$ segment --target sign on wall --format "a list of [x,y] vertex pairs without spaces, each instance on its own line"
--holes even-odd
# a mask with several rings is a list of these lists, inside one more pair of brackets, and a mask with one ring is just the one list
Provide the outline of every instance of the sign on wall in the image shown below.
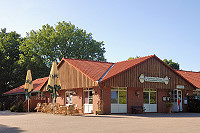
[[159,82],[167,84],[169,83],[169,78],[166,76],[165,78],[155,77],[148,77],[143,75],[145,74],[141,74],[139,78],[140,82],[143,83],[146,81],[147,82]]
[[176,85],[176,88],[179,89],[184,89],[184,85]]

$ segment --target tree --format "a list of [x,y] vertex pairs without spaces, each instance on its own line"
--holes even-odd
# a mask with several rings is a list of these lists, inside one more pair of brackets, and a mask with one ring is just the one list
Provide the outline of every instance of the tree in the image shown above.
[[86,31],[77,27],[69,22],[70,23],[67,23],[63,21],[64,22],[59,22],[55,27],[48,25],[43,25],[42,28],[37,31],[32,30],[30,33],[28,33],[21,45],[19,50],[24,54],[20,54],[20,62],[22,62],[28,58],[31,60],[36,60],[39,58],[41,58],[47,66],[51,66],[51,63],[55,60],[59,61],[60,60],[64,57],[68,58],[72,58],[83,59],[101,61],[105,61],[104,55],[105,51],[103,41],[98,41],[94,40],[91,33],[86,33]]
[[141,57],[139,56],[135,56],[137,57],[129,57],[128,60],[139,58]]
[[0,95],[4,92],[9,90],[10,88],[15,87],[16,87],[15,84],[17,82],[19,74],[18,77],[15,72],[15,71],[17,64],[16,62],[19,58],[19,47],[21,40],[20,35],[15,32],[6,33],[6,28],[2,29],[1,28],[0,37],[0,74]]
[[179,64],[175,62],[173,62],[171,58],[171,60],[164,59],[163,62],[164,62],[172,68],[177,70],[181,69],[179,67]]

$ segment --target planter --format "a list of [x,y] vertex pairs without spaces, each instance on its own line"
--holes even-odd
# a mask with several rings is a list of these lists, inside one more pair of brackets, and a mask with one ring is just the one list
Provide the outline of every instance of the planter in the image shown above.
[[168,112],[166,113],[170,114],[171,112],[171,108],[172,110],[173,103],[166,103],[167,109],[168,107]]
[[97,110],[96,113],[96,115],[101,115],[102,113],[102,111],[101,110]]

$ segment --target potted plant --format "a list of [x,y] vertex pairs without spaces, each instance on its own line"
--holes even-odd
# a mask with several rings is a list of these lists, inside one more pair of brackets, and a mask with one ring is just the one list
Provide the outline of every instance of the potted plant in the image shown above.
[[102,113],[100,112],[103,112],[99,109],[96,110],[96,115],[101,115]]
[[168,112],[170,115],[172,107],[174,104],[170,102],[168,102],[167,101],[166,106],[168,108]]

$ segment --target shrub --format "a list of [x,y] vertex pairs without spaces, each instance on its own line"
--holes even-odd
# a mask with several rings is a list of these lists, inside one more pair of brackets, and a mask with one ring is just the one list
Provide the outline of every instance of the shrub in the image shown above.
[[10,109],[11,112],[16,112],[17,110],[17,106],[15,105],[13,105]]
[[24,104],[23,106],[23,101],[21,100],[18,104],[17,108],[17,112],[24,112],[24,106],[23,108]]

